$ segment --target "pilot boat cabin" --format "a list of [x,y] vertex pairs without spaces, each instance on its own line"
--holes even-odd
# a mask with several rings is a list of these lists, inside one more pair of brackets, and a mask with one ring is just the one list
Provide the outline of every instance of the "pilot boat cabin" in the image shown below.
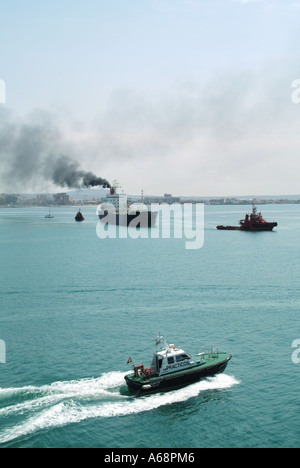
[[155,354],[152,361],[151,366],[153,372],[158,375],[162,375],[179,370],[189,368],[200,363],[194,361],[189,354],[180,349],[176,349],[174,345],[170,345],[170,347],[163,351],[156,353]]
[[161,351],[157,351],[154,355],[150,367],[144,370],[144,366],[138,366],[134,368],[135,376],[138,377],[143,375],[143,374],[149,377],[152,376],[161,376],[178,371],[194,367],[199,365],[205,362],[205,361],[201,359],[201,355],[199,355],[199,359],[195,360],[190,355],[180,348],[176,348],[174,344],[168,345],[164,339],[164,347]]

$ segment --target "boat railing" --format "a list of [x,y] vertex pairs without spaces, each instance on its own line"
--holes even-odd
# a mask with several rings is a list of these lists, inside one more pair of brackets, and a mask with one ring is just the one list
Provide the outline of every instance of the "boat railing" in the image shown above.
[[196,356],[202,357],[204,359],[209,360],[214,359],[219,357],[219,352],[218,348],[214,346],[209,346],[211,347],[202,347],[202,350],[200,354],[199,352]]

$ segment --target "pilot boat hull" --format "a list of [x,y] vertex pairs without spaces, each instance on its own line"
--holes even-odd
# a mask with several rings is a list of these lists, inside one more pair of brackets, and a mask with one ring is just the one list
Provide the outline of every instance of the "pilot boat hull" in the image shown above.
[[[207,377],[213,376],[224,372],[232,356],[227,354],[218,354],[218,357],[211,357],[204,362],[191,368],[159,376],[154,376],[147,378],[135,377],[134,374],[128,375],[125,378],[129,391],[134,395],[138,396],[151,393],[164,392],[178,389],[199,381]],[[197,355],[193,358],[197,359]]]

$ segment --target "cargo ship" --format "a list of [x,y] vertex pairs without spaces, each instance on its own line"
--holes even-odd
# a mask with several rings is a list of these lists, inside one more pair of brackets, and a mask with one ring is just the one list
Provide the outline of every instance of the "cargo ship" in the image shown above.
[[253,205],[252,212],[250,215],[246,214],[244,219],[240,221],[239,226],[225,226],[221,225],[217,226],[217,230],[232,230],[253,231],[259,232],[262,231],[271,231],[278,226],[278,222],[267,222],[262,216],[261,212],[257,213],[257,209],[255,205]]
[[108,224],[138,228],[148,228],[155,227],[157,222],[158,212],[151,211],[143,202],[143,195],[141,204],[132,204],[132,200],[128,198],[126,194],[119,194],[118,191],[119,186],[115,181],[112,187],[111,186],[110,192],[103,201],[98,211],[98,215],[101,222]]
[[[155,353],[149,368],[144,368],[144,365],[133,366],[133,373],[125,376],[125,380],[129,391],[136,396],[159,392],[164,392],[181,388],[193,383],[200,381],[204,378],[216,375],[224,372],[232,356],[231,354],[221,353],[216,349],[210,348],[209,350],[196,354],[192,356],[179,347],[177,349],[174,344],[168,344],[163,336],[159,336],[156,342],[156,346],[162,345]],[[132,359],[130,357],[127,364],[132,363]]]

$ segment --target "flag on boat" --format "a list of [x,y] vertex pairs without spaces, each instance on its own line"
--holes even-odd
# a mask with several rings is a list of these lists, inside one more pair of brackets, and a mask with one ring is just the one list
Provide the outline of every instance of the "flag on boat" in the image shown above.
[[127,365],[133,362],[132,361],[131,357],[130,356],[127,363]]

